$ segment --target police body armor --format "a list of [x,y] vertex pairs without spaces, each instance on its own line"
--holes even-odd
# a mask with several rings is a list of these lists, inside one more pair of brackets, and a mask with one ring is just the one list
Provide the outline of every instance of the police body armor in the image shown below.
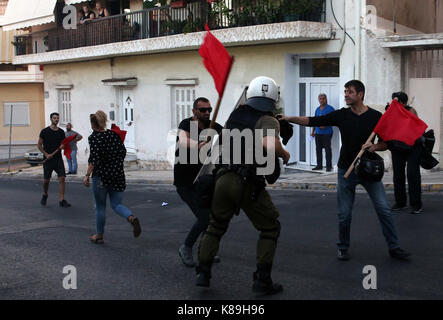
[[[265,115],[273,116],[272,112],[264,112],[256,110],[247,105],[243,105],[232,112],[226,124],[225,128],[231,130],[237,129],[241,132],[247,129],[253,133],[253,141],[252,145],[245,145],[245,138],[242,138],[241,145],[241,163],[234,163],[233,138],[230,136],[230,164],[223,164],[223,149],[221,153],[220,158],[221,167],[228,169],[228,171],[234,172],[240,175],[244,182],[248,182],[252,180],[256,183],[258,188],[264,188],[265,184],[264,179],[270,176],[257,176],[257,167],[260,167],[255,158],[255,130],[258,120]],[[272,175],[273,179],[277,180],[280,170],[278,159],[276,156],[276,161],[274,171]],[[246,158],[247,154],[252,154],[253,163],[246,163]]]

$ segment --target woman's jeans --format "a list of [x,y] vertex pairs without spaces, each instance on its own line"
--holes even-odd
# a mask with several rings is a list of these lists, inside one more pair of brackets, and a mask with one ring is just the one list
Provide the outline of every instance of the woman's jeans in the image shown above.
[[360,179],[353,171],[347,179],[343,178],[346,170],[338,168],[338,207],[339,211],[338,215],[339,221],[339,241],[337,244],[339,249],[348,249],[350,245],[350,235],[352,215],[352,209],[355,197],[355,190],[357,185],[360,184],[365,188],[371,199],[377,214],[388,246],[390,250],[394,249],[399,247],[397,234],[392,216],[391,211],[388,205],[384,186],[382,182],[373,182]]
[[77,150],[72,150],[71,155],[71,160],[67,159],[68,166],[70,174],[71,173],[77,173],[77,157],[76,159]]
[[124,191],[114,191],[107,187],[103,185],[99,177],[92,177],[92,188],[95,202],[96,212],[96,230],[97,234],[104,234],[104,228],[106,220],[105,209],[106,211],[106,200],[108,193],[110,200],[112,209],[120,216],[127,220],[132,213],[128,208],[121,204],[123,196]]

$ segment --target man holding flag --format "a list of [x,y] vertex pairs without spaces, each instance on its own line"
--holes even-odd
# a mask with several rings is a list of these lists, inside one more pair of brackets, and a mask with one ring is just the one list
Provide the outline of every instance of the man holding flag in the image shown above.
[[38,146],[39,150],[43,153],[46,159],[43,165],[44,172],[43,195],[41,201],[41,205],[46,206],[48,195],[49,184],[53,170],[57,173],[59,181],[59,205],[64,208],[72,206],[64,199],[65,187],[65,179],[66,175],[62,156],[60,150],[65,138],[65,134],[63,130],[58,127],[59,118],[59,114],[54,112],[50,114],[51,125],[42,130],[39,137]]
[[[360,150],[367,149],[371,152],[378,151],[383,151],[387,149],[387,144],[382,141],[375,145],[370,141],[375,135],[371,134],[382,116],[381,113],[364,105],[365,87],[361,81],[353,80],[346,83],[344,95],[346,103],[349,107],[341,109],[320,117],[293,117],[281,116],[286,120],[300,125],[313,127],[320,126],[338,126],[341,132],[342,146],[338,166],[338,181],[337,192],[338,204],[339,236],[337,258],[342,261],[349,260],[350,237],[352,214],[356,186],[360,184],[366,189],[372,201],[378,216],[389,250],[390,257],[405,261],[410,254],[402,250],[399,246],[397,233],[392,215],[387,200],[383,183],[379,181],[369,181],[361,178],[353,172],[346,178],[346,171],[352,166]],[[379,134],[382,139],[386,141],[383,136]]]

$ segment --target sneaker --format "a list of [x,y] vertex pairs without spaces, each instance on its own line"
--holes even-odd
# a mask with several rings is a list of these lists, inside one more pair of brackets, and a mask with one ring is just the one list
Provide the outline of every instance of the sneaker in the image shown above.
[[337,259],[338,259],[342,261],[346,261],[350,259],[349,257],[348,250],[346,249],[338,249],[337,255]]
[[311,170],[323,170],[323,168],[321,167],[315,167]]
[[71,205],[65,200],[63,200],[59,202],[60,207],[63,207],[68,208],[66,207],[71,207]]
[[326,170],[327,172],[331,172],[334,170],[331,168],[327,168]]
[[41,201],[41,205],[45,206],[47,202],[48,195],[43,195]]
[[391,207],[391,211],[398,211],[406,209],[408,207],[405,205],[400,205],[396,203]]
[[400,248],[395,248],[397,249],[389,250],[389,252],[390,256],[395,259],[402,260],[408,260],[408,258],[410,255],[411,254],[405,251]]
[[409,213],[414,214],[418,214],[422,213],[423,209],[422,206],[420,206],[414,207],[416,206],[412,207],[412,211]]
[[192,254],[192,248],[189,248],[187,247],[183,244],[179,249],[179,255],[181,258],[184,265],[188,267],[195,267],[195,265]]

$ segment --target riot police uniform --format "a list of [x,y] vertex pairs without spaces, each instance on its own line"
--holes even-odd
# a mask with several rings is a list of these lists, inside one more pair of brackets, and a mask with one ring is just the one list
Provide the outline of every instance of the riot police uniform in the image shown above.
[[[230,220],[242,209],[254,226],[260,233],[257,245],[257,255],[256,259],[257,269],[253,276],[253,291],[268,294],[276,293],[282,290],[282,286],[272,282],[271,275],[272,265],[280,232],[279,212],[274,205],[269,194],[265,189],[265,177],[257,175],[257,163],[254,158],[253,164],[247,164],[245,160],[245,153],[254,151],[242,144],[241,164],[233,163],[233,156],[230,152],[230,164],[219,165],[216,170],[216,180],[212,204],[212,212],[208,228],[201,240],[199,248],[199,258],[197,286],[208,286],[211,275],[212,260],[218,251],[221,238],[226,233]],[[272,115],[278,96],[278,87],[272,79],[265,77],[258,77],[252,81],[248,89],[246,104],[233,111],[226,124],[225,128],[230,130],[237,129],[241,132],[246,129],[263,129],[263,136],[271,135],[270,129],[274,129],[275,138],[279,133],[279,123]],[[253,147],[263,148],[262,144]]]

